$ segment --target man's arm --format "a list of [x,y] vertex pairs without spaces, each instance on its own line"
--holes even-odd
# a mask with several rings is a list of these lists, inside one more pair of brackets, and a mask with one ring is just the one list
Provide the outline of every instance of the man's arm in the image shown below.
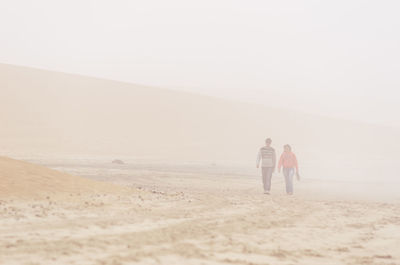
[[256,161],[256,167],[259,168],[259,166],[261,158],[261,150],[259,150]]
[[272,161],[273,165],[273,173],[275,171],[276,163],[276,153],[274,149],[273,151]]

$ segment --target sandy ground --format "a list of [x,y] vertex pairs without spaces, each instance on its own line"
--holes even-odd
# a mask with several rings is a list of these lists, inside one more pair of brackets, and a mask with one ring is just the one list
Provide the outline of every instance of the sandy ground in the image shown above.
[[285,196],[283,184],[276,176],[273,186],[273,191],[270,196],[260,193],[260,179],[234,176],[141,170],[128,177],[118,173],[114,177],[114,181],[127,187],[130,191],[123,194],[70,194],[61,200],[50,197],[38,200],[1,199],[0,204],[0,264],[20,264],[108,264],[112,265],[125,264],[400,264],[400,203],[393,203],[310,196],[305,183],[297,183],[295,196]]

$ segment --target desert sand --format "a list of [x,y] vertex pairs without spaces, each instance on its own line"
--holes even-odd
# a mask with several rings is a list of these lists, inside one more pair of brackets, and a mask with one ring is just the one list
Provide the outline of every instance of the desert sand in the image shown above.
[[[139,264],[400,264],[400,199],[398,191],[400,129],[310,115],[192,94],[89,77],[0,64],[0,123],[4,125],[0,131],[0,155],[16,158],[0,157],[0,264],[14,265],[65,264],[108,264],[112,265]],[[255,168],[256,153],[267,137],[271,137],[279,156],[282,144],[291,143],[298,156],[303,179],[295,183],[295,196],[285,195],[282,175],[274,173],[271,196],[262,194],[259,172]],[[126,161],[121,165],[110,164],[116,158]]]
[[[279,174],[274,175],[273,187],[271,196],[262,194],[260,179],[255,177],[202,172],[175,169],[165,170],[150,168],[133,169],[126,165],[109,165],[101,167],[97,165],[58,167],[62,170],[84,175],[86,179],[69,176],[74,179],[77,186],[88,187],[88,183],[102,188],[106,185],[122,187],[122,192],[111,188],[112,192],[105,190],[82,189],[78,193],[65,188],[71,182],[67,179],[58,177],[67,175],[44,167],[2,158],[1,169],[8,167],[8,172],[14,169],[13,178],[18,178],[17,168],[25,168],[24,178],[19,179],[19,185],[31,184],[33,179],[46,180],[48,187],[41,185],[34,187],[37,192],[47,192],[49,187],[58,195],[35,198],[30,190],[14,186],[8,187],[4,193],[5,185],[10,183],[8,179],[1,178],[0,224],[0,264],[146,264],[400,264],[400,203],[361,198],[357,199],[346,199],[339,193],[332,197],[312,192],[315,186],[305,181],[296,182],[294,197],[285,195],[282,179]],[[22,198],[9,197],[18,192]],[[48,173],[45,179],[37,171]]]

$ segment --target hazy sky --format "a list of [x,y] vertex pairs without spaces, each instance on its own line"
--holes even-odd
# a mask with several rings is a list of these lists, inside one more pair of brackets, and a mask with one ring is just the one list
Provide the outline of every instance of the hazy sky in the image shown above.
[[334,116],[400,126],[400,31],[400,1],[339,0],[333,1],[269,0],[204,0],[200,1],[180,0],[91,0],[1,0],[0,5],[0,62],[82,74],[214,95]]

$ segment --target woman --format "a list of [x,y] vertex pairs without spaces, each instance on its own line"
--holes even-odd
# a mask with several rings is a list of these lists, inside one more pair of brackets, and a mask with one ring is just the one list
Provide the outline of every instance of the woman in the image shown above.
[[278,171],[279,173],[283,165],[283,172],[285,179],[286,187],[286,191],[288,195],[292,195],[293,193],[293,176],[295,172],[295,168],[296,170],[296,174],[298,181],[300,177],[299,175],[298,164],[297,159],[295,155],[291,150],[291,146],[287,144],[285,145],[284,146],[284,151],[281,156],[279,162],[278,167]]

